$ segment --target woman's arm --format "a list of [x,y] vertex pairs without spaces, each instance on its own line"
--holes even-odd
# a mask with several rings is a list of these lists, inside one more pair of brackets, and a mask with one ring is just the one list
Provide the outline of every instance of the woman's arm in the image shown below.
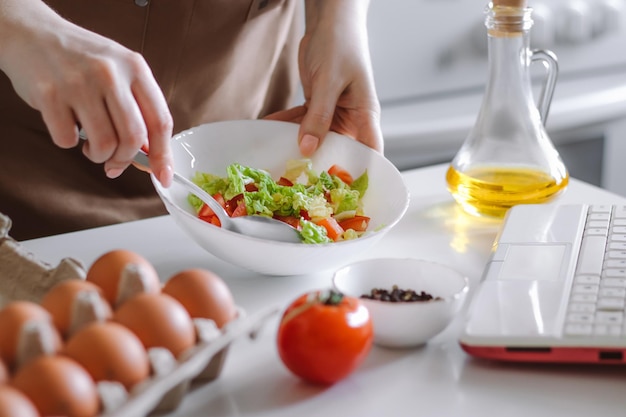
[[84,29],[62,18],[40,0],[0,0],[0,68],[10,79],[18,95],[29,105],[40,112],[55,144],[66,149],[78,145],[78,125],[82,128],[90,139],[83,146],[83,153],[95,163],[103,163],[108,177],[118,177],[130,163],[137,150],[145,143],[149,143],[152,169],[162,183],[167,186],[171,183],[172,161],[169,144],[172,132],[172,119],[164,97],[149,68],[142,56],[109,39]]

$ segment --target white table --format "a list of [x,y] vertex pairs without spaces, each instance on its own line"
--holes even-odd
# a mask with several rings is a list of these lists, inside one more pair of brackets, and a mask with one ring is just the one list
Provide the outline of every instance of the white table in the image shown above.
[[[346,380],[326,389],[302,383],[288,372],[278,357],[274,340],[277,320],[270,320],[256,340],[238,339],[232,346],[222,373],[216,381],[196,388],[189,393],[174,415],[179,416],[428,416],[534,416],[626,416],[626,368],[591,366],[507,364],[482,361],[469,357],[459,347],[456,338],[459,327],[459,320],[421,349],[393,350],[374,347],[364,364]],[[225,263],[206,253],[180,231],[169,216],[156,218],[23,242],[37,257],[54,265],[63,257],[73,257],[88,265],[98,256],[108,250],[121,247],[137,251],[153,262],[163,279],[184,268],[201,267],[210,269],[222,276],[230,287],[238,304],[251,313],[272,305],[284,306],[306,290],[329,286],[332,272],[292,277],[269,277],[256,275]],[[406,172],[404,176],[411,193],[411,205],[404,218],[381,242],[362,257],[417,257],[446,263],[467,274],[474,285],[479,278],[499,224],[468,217],[460,212],[445,188],[445,164]],[[571,185],[557,202],[625,203],[626,199],[573,179]]]

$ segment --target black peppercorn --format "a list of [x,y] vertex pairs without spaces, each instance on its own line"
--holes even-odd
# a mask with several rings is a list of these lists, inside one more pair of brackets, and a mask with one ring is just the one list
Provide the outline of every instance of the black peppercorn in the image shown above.
[[426,301],[436,299],[440,299],[440,297],[434,297],[430,294],[425,292],[426,291],[417,292],[411,289],[400,289],[397,285],[393,285],[391,291],[381,288],[373,288],[370,293],[361,295],[361,298],[383,301],[396,302],[403,302]]

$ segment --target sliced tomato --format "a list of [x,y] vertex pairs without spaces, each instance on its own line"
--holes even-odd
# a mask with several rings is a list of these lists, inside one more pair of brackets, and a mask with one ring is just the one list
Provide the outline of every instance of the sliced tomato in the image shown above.
[[205,203],[203,203],[199,211],[198,212],[198,217],[202,218],[204,217],[208,217],[215,216],[213,209],[212,209]]
[[198,213],[198,217],[202,220],[215,225],[219,227],[221,227],[221,223],[219,219],[215,214],[214,212],[207,204],[203,203]]
[[218,193],[214,193],[213,198],[224,208],[226,208],[226,203],[224,198],[222,194]]
[[299,230],[300,228],[300,219],[295,216],[283,216],[275,215],[274,218],[276,219],[284,222]]
[[230,215],[232,217],[236,217],[243,216],[247,215],[247,209],[245,203],[243,199],[240,199],[238,202],[236,207]]
[[358,215],[351,218],[340,221],[339,224],[344,230],[352,229],[358,232],[363,232],[367,230],[370,221],[370,217]]
[[243,204],[243,194],[239,194],[227,201],[226,200],[225,208],[227,212],[230,217],[233,217],[233,214],[237,209],[241,201]]
[[250,183],[245,185],[245,190],[248,192],[253,192],[258,191],[258,187],[254,183]]
[[338,177],[345,183],[349,185],[351,185],[353,181],[354,180],[352,176],[347,170],[340,166],[336,164],[334,164],[329,168],[328,173],[329,175]]
[[285,186],[293,186],[293,182],[286,178],[281,176],[277,182],[278,185]]
[[206,221],[218,227],[221,227],[221,222],[219,219],[216,215],[215,215],[206,220]]
[[[219,219],[213,210],[204,202],[198,213],[198,217],[203,220],[207,222],[215,225],[221,228],[221,223]],[[214,193],[213,197],[220,205],[226,209],[226,203],[224,197],[219,193]]]
[[301,210],[300,211],[300,217],[306,220],[311,220],[309,213],[305,210],[303,209]]
[[344,230],[339,224],[333,217],[328,217],[320,219],[314,220],[315,224],[316,224],[325,228],[327,232],[328,237],[334,241],[336,241],[340,238],[344,231]]

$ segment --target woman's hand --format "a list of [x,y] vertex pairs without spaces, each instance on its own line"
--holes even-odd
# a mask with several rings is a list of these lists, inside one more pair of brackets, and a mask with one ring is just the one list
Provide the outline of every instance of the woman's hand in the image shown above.
[[317,149],[329,130],[350,136],[378,151],[383,152],[383,141],[380,126],[380,107],[376,93],[370,59],[366,25],[368,0],[306,0],[306,31],[300,45],[299,56],[300,73],[305,99],[304,105],[271,114],[266,119],[289,121],[300,123],[299,144],[302,155],[309,156]]
[[140,147],[149,143],[151,169],[164,186],[170,186],[172,175],[172,159],[169,143],[172,133],[173,123],[166,101],[149,68],[142,56],[111,40],[77,26],[63,19],[39,0],[0,0],[0,69],[7,74],[19,96],[35,109],[39,110],[55,144],[64,149],[77,146],[79,129],[83,129],[89,139],[83,146],[83,152],[92,162],[103,163],[107,176],[115,178],[125,170]]

